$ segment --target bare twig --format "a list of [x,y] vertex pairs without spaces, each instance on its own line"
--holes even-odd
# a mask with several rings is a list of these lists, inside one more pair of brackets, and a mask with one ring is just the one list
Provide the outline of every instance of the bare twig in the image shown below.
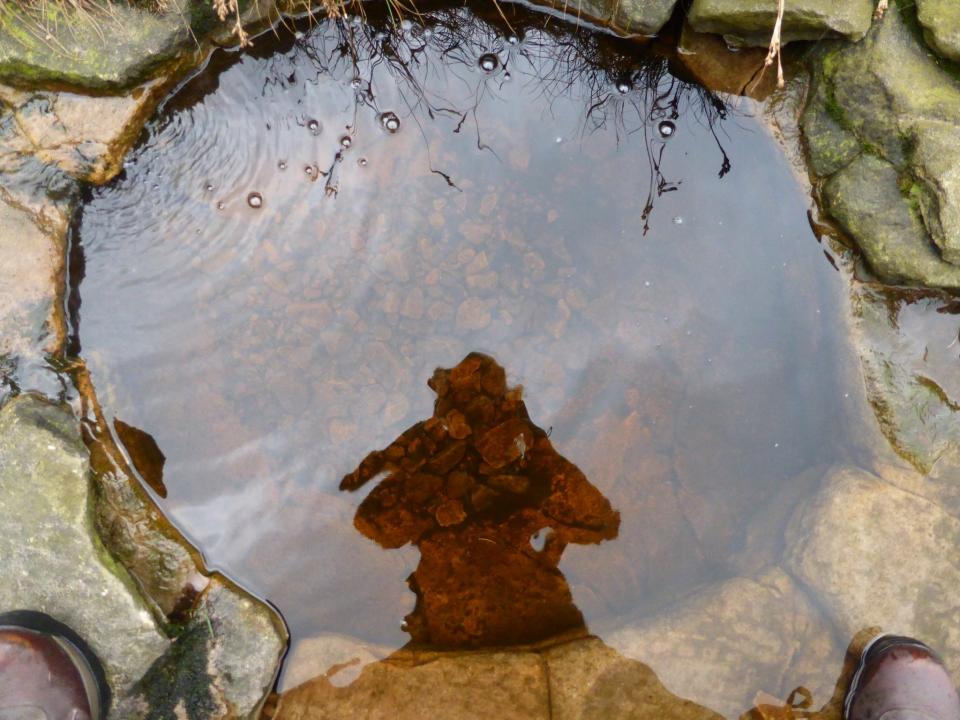
[[782,66],[782,52],[781,41],[782,25],[785,6],[785,0],[777,0],[777,15],[771,38],[767,55],[764,64],[765,68],[771,66],[775,60],[777,64],[777,86],[781,88],[784,86],[784,78]]

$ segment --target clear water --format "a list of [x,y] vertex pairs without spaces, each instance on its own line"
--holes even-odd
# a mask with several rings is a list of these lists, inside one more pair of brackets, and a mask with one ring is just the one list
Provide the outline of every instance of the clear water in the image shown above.
[[[509,386],[520,385],[530,419],[620,517],[614,537],[572,540],[557,562],[573,602],[590,630],[602,636],[711,580],[731,576],[749,518],[807,468],[830,462],[844,443],[834,376],[838,278],[806,222],[808,201],[776,143],[748,105],[730,107],[674,77],[658,50],[563,27],[545,16],[517,14],[509,29],[495,17],[460,8],[428,13],[422,23],[395,29],[386,21],[326,23],[258,41],[252,54],[221,54],[175,96],[149,126],[118,180],[91,193],[78,228],[86,275],[79,289],[79,345],[107,415],[151,434],[166,457],[161,505],[217,566],[278,605],[297,641],[329,631],[396,648],[411,640],[402,623],[417,601],[406,580],[419,566],[423,542],[388,550],[356,529],[354,519],[376,480],[356,492],[340,491],[340,481],[367,457],[434,413],[435,393],[426,385],[436,368],[453,368],[471,352],[485,352],[504,368]],[[464,583],[485,572],[480,562],[466,567]]]

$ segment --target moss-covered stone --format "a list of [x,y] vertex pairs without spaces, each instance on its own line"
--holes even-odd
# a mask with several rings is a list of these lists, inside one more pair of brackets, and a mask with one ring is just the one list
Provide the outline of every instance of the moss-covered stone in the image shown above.
[[122,3],[106,3],[94,7],[79,9],[71,3],[46,2],[44,14],[17,3],[5,3],[0,14],[0,80],[24,86],[54,84],[101,90],[118,90],[140,82],[196,42],[193,28],[202,26],[212,18],[212,9],[198,1],[180,4],[172,2],[170,11],[156,13]]
[[960,129],[960,81],[925,45],[907,3],[893,3],[885,17],[856,45],[835,47],[816,54],[812,63],[815,88],[801,121],[813,172],[820,177],[834,176],[824,185],[821,200],[862,249],[871,268],[885,281],[956,289],[960,275]]
[[[874,8],[872,0],[847,0],[840,2],[833,0],[789,0],[785,5],[782,32],[783,43],[798,40],[816,40],[840,36],[856,39],[862,38],[870,26]],[[689,21],[696,31],[721,34],[737,44],[765,47],[769,42],[777,14],[777,3],[770,0],[694,0],[689,13]]]
[[883,279],[891,282],[960,289],[960,267],[945,262],[937,252],[926,231],[918,210],[901,192],[900,175],[894,165],[881,158],[864,153],[830,178],[824,185],[822,196],[826,209],[859,244],[871,268]]
[[918,18],[924,30],[924,36],[928,44],[942,56],[953,61],[960,62],[960,4],[954,0],[917,0],[917,8]]
[[822,177],[831,175],[847,165],[862,152],[862,145],[853,133],[844,129],[831,113],[832,105],[824,82],[816,82],[812,101],[808,103],[801,118],[801,124],[806,142],[810,167],[815,174]]
[[278,672],[280,659],[286,649],[287,633],[283,623],[272,609],[253,599],[218,575],[213,580],[201,604],[191,618],[179,631],[168,652],[154,663],[117,709],[117,717],[135,717],[147,720],[214,720],[240,718],[256,718]]

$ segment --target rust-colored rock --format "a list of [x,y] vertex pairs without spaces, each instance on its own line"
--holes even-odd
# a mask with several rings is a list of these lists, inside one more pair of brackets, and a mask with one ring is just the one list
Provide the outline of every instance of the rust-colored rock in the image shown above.
[[[421,560],[408,582],[417,596],[416,608],[407,618],[407,629],[416,643],[450,647],[473,647],[533,642],[583,625],[583,617],[573,603],[569,587],[557,566],[567,543],[596,543],[617,537],[620,515],[575,465],[556,452],[545,432],[531,422],[519,388],[507,388],[505,370],[488,356],[472,353],[452,370],[437,369],[428,384],[437,394],[434,416],[411,427],[386,449],[373,452],[341,482],[341,490],[354,490],[383,473],[388,473],[362,502],[355,516],[356,529],[388,549],[411,543],[420,548]],[[530,541],[538,533],[547,537],[541,546]]]

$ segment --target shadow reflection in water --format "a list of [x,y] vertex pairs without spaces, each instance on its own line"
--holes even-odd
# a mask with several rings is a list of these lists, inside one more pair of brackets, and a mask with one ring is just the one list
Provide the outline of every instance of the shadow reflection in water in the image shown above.
[[341,489],[356,490],[370,480],[388,472],[358,507],[355,524],[359,531],[388,549],[411,543],[420,550],[420,563],[409,580],[418,602],[405,627],[416,643],[450,647],[505,645],[534,642],[584,625],[557,564],[568,543],[595,543],[616,537],[620,516],[574,464],[556,452],[546,433],[531,421],[521,397],[522,387],[507,388],[505,371],[493,358],[473,352],[451,370],[438,369],[428,383],[437,395],[433,416],[411,427],[385,449],[370,453],[357,469],[342,480]]

